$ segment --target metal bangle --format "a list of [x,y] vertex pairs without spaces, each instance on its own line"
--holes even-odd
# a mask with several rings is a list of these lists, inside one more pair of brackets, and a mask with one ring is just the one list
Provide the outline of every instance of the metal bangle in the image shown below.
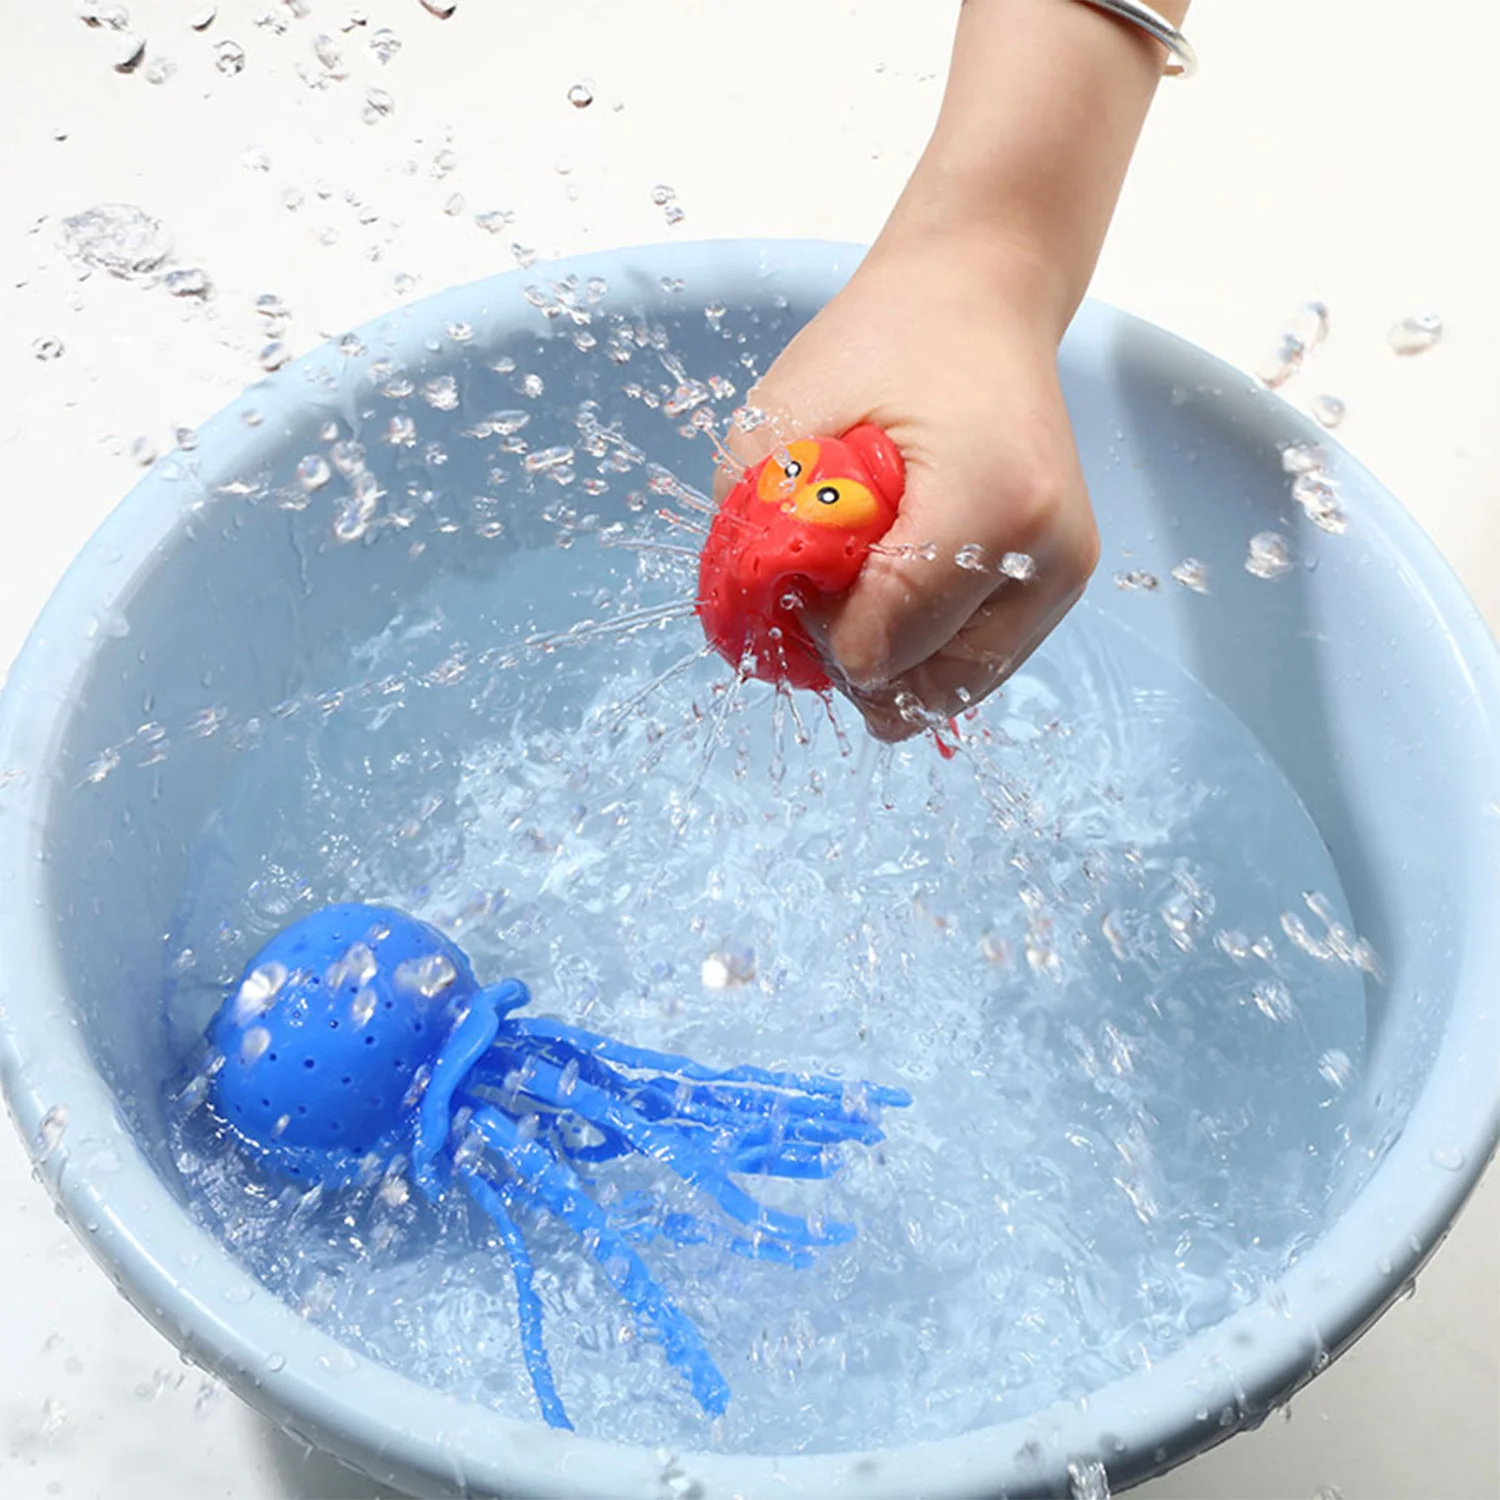
[[1096,9],[1113,15],[1136,26],[1163,46],[1171,56],[1164,71],[1171,76],[1190,76],[1196,72],[1198,64],[1196,52],[1185,36],[1157,12],[1139,0],[1082,0]]

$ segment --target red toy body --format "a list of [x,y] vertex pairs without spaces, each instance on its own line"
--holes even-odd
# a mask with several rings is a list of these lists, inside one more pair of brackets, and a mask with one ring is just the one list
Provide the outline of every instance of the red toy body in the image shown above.
[[831,684],[799,614],[805,605],[841,594],[853,585],[870,549],[893,525],[904,488],[904,466],[899,450],[879,427],[863,424],[838,439],[804,439],[787,444],[746,472],[720,506],[701,554],[697,608],[707,639],[730,664],[757,678],[821,692]]

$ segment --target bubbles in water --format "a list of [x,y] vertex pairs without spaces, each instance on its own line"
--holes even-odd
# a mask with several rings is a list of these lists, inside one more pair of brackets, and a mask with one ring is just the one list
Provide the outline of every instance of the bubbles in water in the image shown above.
[[1340,426],[1344,420],[1347,412],[1346,404],[1341,398],[1328,394],[1320,394],[1314,398],[1311,404],[1311,414],[1325,428],[1331,430]]
[[594,96],[592,91],[586,84],[578,83],[569,88],[567,96],[568,102],[580,110],[589,107],[594,101]]
[[1392,327],[1388,335],[1389,346],[1400,356],[1413,356],[1431,349],[1442,339],[1444,331],[1441,319],[1433,314],[1421,314],[1408,317]]
[[1018,582],[1030,582],[1036,577],[1036,560],[1028,553],[1011,551],[1004,554],[999,565],[999,571],[1006,577]]
[[540,397],[544,390],[544,380],[539,374],[529,373],[522,377],[520,384],[523,394],[532,399]]
[[1292,569],[1289,542],[1285,536],[1271,530],[1254,535],[1250,540],[1244,569],[1253,576],[1265,580],[1272,580],[1283,576]]
[[303,489],[309,493],[321,488],[331,480],[331,470],[329,464],[320,454],[309,454],[300,461],[297,467],[297,478]]
[[390,419],[387,431],[387,441],[395,446],[410,448],[415,446],[417,439],[417,431],[414,419],[404,414],[395,414]]
[[369,39],[369,48],[382,65],[387,64],[400,52],[402,44],[395,32],[388,28],[382,27],[373,32]]
[[215,66],[220,73],[229,76],[237,75],[243,71],[246,63],[246,51],[238,42],[226,38],[218,43],[215,48]]
[[62,223],[65,250],[79,263],[91,269],[103,270],[121,279],[130,279],[152,273],[167,260],[172,250],[171,238],[161,222],[133,205],[107,202],[64,219]]
[[394,98],[388,91],[374,86],[366,90],[363,117],[366,123],[373,123],[392,114],[395,108]]
[[59,1145],[67,1129],[69,1121],[69,1108],[61,1104],[50,1107],[44,1114],[38,1125],[32,1154],[38,1162],[46,1160]]
[[33,339],[31,346],[31,352],[35,358],[44,362],[54,361],[62,357],[65,351],[63,342],[55,336],[44,335]]
[[1171,569],[1171,577],[1183,586],[1197,593],[1207,595],[1209,591],[1209,570],[1206,564],[1195,558],[1189,557],[1183,559]]

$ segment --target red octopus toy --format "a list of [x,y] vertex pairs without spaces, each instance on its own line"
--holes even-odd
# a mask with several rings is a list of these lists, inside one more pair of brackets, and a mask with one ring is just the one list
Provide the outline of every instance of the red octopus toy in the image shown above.
[[806,605],[841,594],[853,585],[872,545],[881,539],[895,521],[905,482],[904,464],[898,448],[880,428],[866,423],[840,437],[792,441],[746,472],[719,507],[700,559],[697,611],[709,642],[729,663],[750,677],[826,693],[831,681],[800,616]]

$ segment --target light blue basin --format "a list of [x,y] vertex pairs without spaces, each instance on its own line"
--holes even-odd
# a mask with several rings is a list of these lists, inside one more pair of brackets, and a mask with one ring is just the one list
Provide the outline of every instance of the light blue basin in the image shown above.
[[[129,496],[73,566],[33,633],[0,698],[0,1078],[22,1135],[35,1142],[47,1111],[65,1104],[68,1123],[39,1169],[70,1223],[144,1316],[271,1417],[378,1478],[423,1493],[656,1500],[671,1493],[750,1500],[933,1500],[1065,1492],[1069,1463],[1103,1459],[1117,1488],[1168,1467],[1261,1418],[1374,1321],[1433,1250],[1479,1177],[1500,1130],[1500,660],[1474,607],[1413,521],[1370,475],[1336,449],[1329,458],[1352,521],[1346,536],[1320,532],[1292,501],[1279,449],[1324,435],[1245,377],[1162,332],[1097,304],[1083,310],[1064,348],[1063,375],[1105,541],[1092,599],[1194,674],[1253,730],[1299,792],[1333,854],[1359,930],[1384,958],[1385,978],[1367,984],[1371,1054],[1361,1085],[1361,1154],[1341,1188],[1334,1224],[1264,1301],[1195,1337],[1176,1355],[1075,1405],[924,1447],[779,1459],[677,1453],[664,1489],[662,1455],[547,1431],[445,1397],[345,1351],[255,1284],[186,1214],[162,1127],[160,1086],[180,1060],[163,1054],[158,1023],[170,921],[183,887],[188,849],[243,749],[225,732],[152,765],[133,735],[144,719],[182,727],[209,702],[240,726],[295,693],[318,689],[320,665],[381,628],[413,591],[445,572],[487,576],[548,539],[517,512],[501,539],[476,547],[471,529],[443,530],[441,498],[408,530],[363,546],[334,544],[323,509],[288,510],[220,488],[245,476],[284,486],[326,417],[374,405],[372,362],[388,359],[418,382],[514,353],[548,381],[537,423],[564,422],[610,367],[572,356],[567,320],[547,323],[521,294],[542,269],[454,290],[398,311],[362,332],[367,355],[320,351],[258,386],[202,429],[197,451],[164,459]],[[861,252],[827,243],[726,242],[603,254],[544,271],[608,279],[605,311],[641,310],[692,368],[712,364],[705,302],[759,313],[749,344],[763,364],[842,283]],[[1113,588],[1116,567],[1147,569],[1163,580],[1184,555],[1211,565],[1212,601],[1170,585],[1147,597]],[[1298,565],[1272,587],[1243,570],[1247,538],[1270,528],[1289,536]],[[652,419],[650,456],[687,474],[701,471],[704,452]],[[464,459],[457,444],[445,481],[461,497]],[[99,767],[100,750],[127,743],[118,767]]]

